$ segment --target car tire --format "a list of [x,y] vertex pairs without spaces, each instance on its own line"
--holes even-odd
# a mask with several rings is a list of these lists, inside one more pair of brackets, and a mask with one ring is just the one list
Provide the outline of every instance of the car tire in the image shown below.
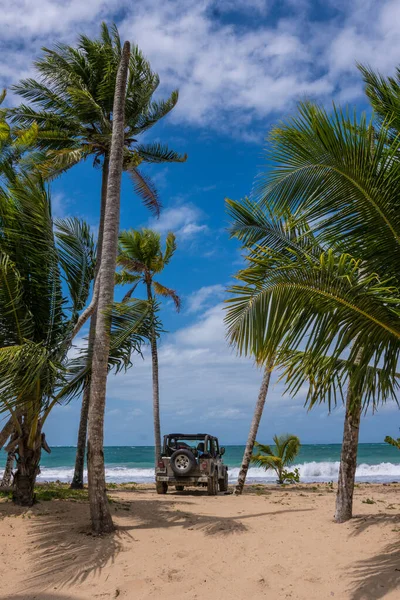
[[226,469],[225,472],[224,478],[219,480],[219,489],[221,492],[225,492],[228,491],[228,473]]
[[183,491],[184,491],[184,486],[182,485],[176,485],[175,487],[176,491],[180,492]]
[[168,484],[165,482],[156,482],[156,490],[157,494],[166,494],[168,489]]
[[218,474],[216,469],[215,468],[213,476],[209,477],[207,487],[207,491],[208,495],[213,496],[217,495],[218,491]]
[[195,467],[197,463],[193,454],[191,451],[185,449],[175,450],[170,459],[170,465],[175,474],[179,476],[187,476]]

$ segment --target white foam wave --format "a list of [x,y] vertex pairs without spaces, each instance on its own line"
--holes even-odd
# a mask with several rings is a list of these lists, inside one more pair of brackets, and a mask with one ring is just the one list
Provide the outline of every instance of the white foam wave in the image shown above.
[[[364,463],[359,465],[356,472],[356,481],[383,482],[400,481],[400,463],[395,464],[385,462],[373,465]],[[338,479],[339,462],[319,462],[313,461],[292,466],[299,468],[302,482],[324,482]],[[119,466],[107,466],[106,471],[106,481],[115,483],[132,482],[144,483],[154,481],[154,470],[150,468],[135,468]],[[54,481],[71,482],[73,475],[73,469],[69,467],[47,468],[42,466],[38,481]],[[250,468],[248,473],[247,482],[275,482],[276,478],[272,473],[266,473],[262,468]],[[239,471],[239,467],[229,467],[229,480],[232,484],[237,478]],[[85,471],[85,481],[88,473]]]

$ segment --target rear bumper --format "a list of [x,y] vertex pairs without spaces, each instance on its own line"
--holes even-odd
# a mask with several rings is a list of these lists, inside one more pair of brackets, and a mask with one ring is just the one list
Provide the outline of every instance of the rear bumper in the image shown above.
[[160,475],[156,474],[156,482],[165,482],[171,485],[194,485],[198,484],[207,483],[209,478],[208,476],[190,477],[185,477],[175,478],[165,475]]

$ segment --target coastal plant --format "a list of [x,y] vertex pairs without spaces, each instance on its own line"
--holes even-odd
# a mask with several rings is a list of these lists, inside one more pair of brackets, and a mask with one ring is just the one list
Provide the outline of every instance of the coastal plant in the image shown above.
[[[1,384],[0,412],[10,415],[0,433],[0,449],[8,442],[6,449],[8,456],[5,485],[10,483],[13,455],[17,465],[12,484],[13,499],[17,504],[30,505],[34,502],[34,486],[40,463],[41,450],[50,451],[44,432],[46,420],[54,407],[80,394],[91,375],[88,347],[72,358],[68,354],[74,342],[76,324],[84,313],[95,271],[95,245],[88,226],[81,220],[74,218],[53,220],[49,189],[37,178],[24,173],[13,154],[14,175],[7,174],[0,192],[0,377]],[[140,345],[144,338],[148,338],[148,302],[132,300],[122,306],[115,304],[105,314],[111,325],[109,369],[127,368],[131,363],[131,353],[140,351]]]
[[139,231],[129,230],[121,232],[119,238],[119,249],[117,264],[121,269],[116,276],[116,283],[121,284],[127,284],[131,286],[125,296],[124,301],[128,300],[140,282],[145,286],[146,294],[149,305],[153,307],[152,316],[154,323],[151,327],[150,341],[152,364],[153,406],[154,437],[155,445],[155,465],[161,455],[161,433],[159,399],[159,374],[156,323],[158,308],[158,304],[154,302],[154,297],[159,296],[171,299],[179,312],[180,307],[180,298],[174,290],[163,285],[153,277],[161,273],[171,260],[176,250],[176,241],[173,233],[167,233],[164,251],[161,246],[161,237],[159,233],[149,229],[143,229]]
[[273,449],[270,445],[265,445],[255,442],[256,454],[251,455],[251,463],[266,470],[273,470],[277,474],[277,484],[292,483],[300,482],[299,468],[295,468],[292,472],[287,469],[293,463],[299,452],[300,448],[300,439],[296,436],[291,434],[279,435],[275,435],[273,439],[275,446]]
[[268,392],[273,366],[272,362],[265,367],[261,384],[253,415],[242,461],[235,490],[235,495],[240,495],[242,494],[248,471],[255,443]]
[[[5,450],[16,455],[16,470],[13,481],[13,497],[16,504],[31,505],[34,500],[33,489],[39,467],[41,449],[49,450],[43,428],[52,409],[61,399],[57,392],[64,386],[67,374],[68,351],[71,346],[74,323],[85,305],[89,292],[94,270],[93,252],[94,244],[88,226],[77,219],[58,221],[63,234],[54,231],[49,197],[44,185],[21,176],[0,195],[1,218],[0,223],[0,375],[1,385],[0,408],[12,416],[12,429],[7,431],[11,437]],[[67,298],[63,292],[63,280],[68,293]]]
[[384,441],[394,447],[400,450],[400,438],[397,439],[397,440],[389,436],[386,436]]
[[[113,107],[116,77],[121,55],[121,40],[116,26],[109,27],[102,22],[100,38],[91,39],[84,35],[79,36],[75,47],[59,43],[50,49],[44,48],[42,57],[34,63],[39,79],[25,79],[13,87],[13,91],[29,102],[9,111],[15,125],[28,132],[35,130],[37,151],[31,154],[31,163],[47,178],[54,178],[84,160],[92,159],[94,167],[101,169],[101,194],[97,260],[97,270],[101,265],[103,232],[113,119]],[[175,106],[178,100],[178,93],[175,89],[166,100],[154,100],[153,96],[159,85],[159,78],[136,45],[132,44],[125,97],[125,117],[123,167],[132,180],[135,192],[149,209],[158,215],[160,210],[159,196],[154,182],[142,169],[142,164],[157,164],[186,161],[186,157],[170,149],[167,145],[156,142],[141,143],[140,138],[169,113]],[[83,473],[90,385],[87,385],[83,397],[77,445],[76,462],[72,487],[83,488]],[[89,336],[90,355],[92,355],[96,323],[97,289],[87,310],[93,314]]]
[[[295,219],[306,224],[314,239],[313,245],[305,252],[294,249],[285,228],[281,232],[282,240],[270,240],[265,232],[265,239],[249,258],[250,267],[239,274],[242,284],[231,289],[235,294],[227,318],[230,336],[240,352],[251,353],[264,361],[279,354],[278,364],[284,368],[289,390],[295,394],[303,384],[308,385],[310,404],[327,400],[329,405],[338,398],[346,398],[346,413],[335,518],[339,523],[351,517],[360,418],[363,406],[396,397],[396,366],[399,350],[399,280],[397,267],[400,237],[399,211],[396,207],[400,166],[398,159],[399,139],[392,136],[391,124],[377,123],[335,109],[332,115],[317,106],[307,103],[300,106],[298,115],[274,129],[270,137],[270,155],[273,165],[267,176],[259,181],[254,202],[244,208],[254,217],[250,235],[262,237],[265,222],[257,226],[260,210],[276,219]],[[280,269],[275,266],[283,258]]]
[[88,420],[88,484],[92,530],[97,534],[111,533],[114,528],[106,493],[106,489],[103,444],[104,444],[104,421],[108,367],[110,348],[110,324],[106,314],[107,309],[112,305],[114,297],[114,285],[120,216],[120,198],[123,163],[125,118],[126,89],[130,57],[130,43],[125,41],[122,52],[116,80],[113,110],[113,121],[109,170],[107,185],[107,198],[104,215],[104,224],[102,256],[99,272],[98,310],[94,337]]

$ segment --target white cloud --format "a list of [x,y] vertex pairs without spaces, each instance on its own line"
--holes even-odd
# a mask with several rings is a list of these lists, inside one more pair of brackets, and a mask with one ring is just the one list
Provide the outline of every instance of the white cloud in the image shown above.
[[[50,46],[57,41],[73,42],[80,31],[93,35],[97,34],[100,20],[111,21],[122,15],[119,26],[123,35],[137,42],[161,76],[162,94],[176,87],[180,88],[180,101],[170,118],[176,122],[192,124],[205,129],[217,128],[236,136],[245,134],[249,140],[256,139],[251,129],[259,120],[288,111],[296,100],[306,96],[326,101],[333,97],[353,101],[362,93],[362,84],[354,63],[359,59],[385,72],[391,72],[399,61],[400,40],[398,33],[400,6],[398,0],[356,0],[349,2],[330,0],[331,16],[324,21],[309,18],[314,9],[310,3],[287,0],[279,18],[272,11],[274,3],[270,1],[252,0],[243,3],[236,0],[169,0],[147,0],[144,4],[113,0],[107,3],[99,0],[57,2],[49,0],[7,2],[0,0],[2,19],[2,61],[0,67],[0,80],[6,85],[32,73],[32,59],[39,54],[42,45]],[[239,12],[246,12],[245,19],[241,19]]]
[[[178,423],[180,427],[195,428],[198,422],[207,422],[209,426],[228,427],[241,420],[246,421],[246,427],[250,420],[261,382],[261,372],[254,364],[252,360],[238,357],[226,341],[223,304],[217,304],[200,314],[191,325],[184,327],[169,335],[160,343],[159,352],[160,386],[162,402],[162,413],[163,427]],[[149,352],[146,348],[143,361],[135,361],[134,367],[125,374],[110,377],[108,385],[108,404],[112,405],[116,401],[133,402],[148,415],[151,396],[151,362]],[[268,401],[270,415],[278,415],[284,405],[287,411],[291,407],[301,407],[304,393],[299,401],[282,396],[283,386],[276,382],[275,375]]]
[[178,240],[184,238],[192,238],[202,232],[208,232],[208,225],[198,223],[203,217],[202,212],[195,206],[191,204],[183,204],[181,205],[176,205],[163,211],[159,219],[152,218],[149,222],[149,227],[161,233],[174,232],[177,236]]
[[195,313],[205,309],[205,307],[209,305],[209,303],[214,304],[224,295],[225,291],[225,287],[219,284],[215,284],[217,285],[205,286],[194,292],[190,295],[187,301],[187,309],[188,313]]

